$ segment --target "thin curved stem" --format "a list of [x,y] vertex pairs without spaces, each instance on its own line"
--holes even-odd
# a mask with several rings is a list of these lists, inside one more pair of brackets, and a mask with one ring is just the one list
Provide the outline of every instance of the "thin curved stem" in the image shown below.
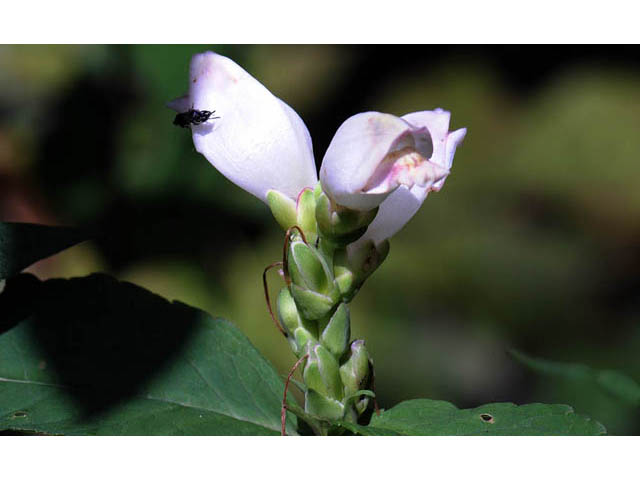
[[286,416],[287,406],[286,401],[289,384],[294,373],[301,363],[309,357],[309,354],[305,354],[296,362],[290,371],[286,379],[283,397],[281,413],[281,435],[286,437]]

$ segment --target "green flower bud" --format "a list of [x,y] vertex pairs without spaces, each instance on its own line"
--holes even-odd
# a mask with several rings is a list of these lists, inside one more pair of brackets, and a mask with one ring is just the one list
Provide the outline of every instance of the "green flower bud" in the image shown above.
[[313,247],[306,244],[298,235],[289,244],[287,255],[288,265],[288,271],[291,281],[290,289],[302,317],[311,321],[317,321],[326,316],[340,300],[340,292],[333,279],[333,275],[323,256]]
[[334,261],[334,274],[335,282],[339,289],[343,299],[345,302],[349,302],[357,292],[358,288],[355,287],[356,278],[354,273],[348,263],[346,256],[346,248],[335,252]]
[[308,241],[312,244],[315,242],[317,236],[316,221],[315,217],[316,203],[314,192],[310,189],[306,189],[301,192],[298,198],[296,206],[297,212],[297,225],[303,230]]
[[304,289],[294,284],[290,285],[291,293],[302,316],[309,321],[318,321],[326,317],[340,300],[340,293],[337,286],[331,291],[330,295],[325,295]]
[[[303,372],[303,378],[305,385],[309,388],[314,390],[324,396],[328,396],[328,388],[323,379],[320,369],[319,362],[316,355],[312,357],[310,353],[310,356],[307,360]],[[310,352],[314,350],[313,348],[307,348]]]
[[344,390],[345,397],[353,394],[358,391],[368,387],[370,373],[369,362],[369,356],[365,346],[364,340],[356,340],[351,343],[350,354],[349,358],[340,368],[340,374],[341,380],[345,387]]
[[341,249],[335,252],[334,257],[334,268],[335,282],[340,290],[343,300],[347,302],[351,300],[368,277],[378,268],[388,255],[389,251],[389,241],[384,241],[376,246],[373,241],[368,241],[360,244],[360,242]]
[[320,191],[316,187],[316,219],[319,230],[324,237],[339,245],[346,245],[356,240],[364,234],[368,225],[372,222],[376,215],[378,210],[377,208],[364,212],[350,209],[334,204],[324,192]]
[[308,346],[317,344],[316,337],[307,329],[303,327],[299,327],[293,332],[293,336],[289,337],[289,341],[295,354],[300,357],[306,349],[311,348]]
[[289,342],[295,354],[300,356],[303,351],[308,341],[312,341],[317,344],[316,336],[312,332],[318,328],[313,325],[309,325],[300,315],[295,302],[288,288],[285,287],[279,292],[276,304],[278,318],[283,328],[287,333]]
[[277,298],[276,305],[277,312],[280,323],[283,328],[288,334],[292,334],[302,323],[302,321],[294,300],[288,288],[284,287],[280,291]]
[[267,201],[273,215],[276,220],[283,229],[286,230],[297,223],[297,215],[296,202],[287,196],[275,190],[269,190],[266,195]]
[[303,373],[303,377],[306,385],[324,396],[336,399],[342,398],[343,392],[343,387],[340,376],[340,372],[338,362],[326,348],[318,344],[308,349],[309,357]]
[[300,237],[296,236],[296,238],[289,243],[288,252],[288,266],[289,274],[293,283],[305,289],[323,294],[327,294],[334,288],[332,272],[318,251],[313,247],[306,244]]
[[331,420],[341,420],[344,415],[344,405],[337,400],[331,399],[321,395],[312,389],[309,389],[305,394],[305,411],[313,415]]
[[[355,340],[351,345],[351,350],[349,359],[340,367],[340,373],[341,379],[344,385],[344,396],[347,398],[352,395],[361,390],[367,389],[370,385],[371,377],[371,366],[370,359],[363,340]],[[359,399],[354,399],[353,406],[357,415],[361,415],[369,405],[370,397],[362,395]]]
[[350,322],[349,309],[346,303],[341,303],[336,310],[330,319],[327,325],[322,332],[320,339],[321,343],[337,358],[341,357],[347,349],[350,335]]
[[314,243],[317,237],[317,232],[315,216],[315,198],[314,193],[311,189],[307,188],[301,192],[296,201],[276,190],[269,190],[266,196],[267,202],[275,219],[284,230],[297,226],[303,230],[308,241]]

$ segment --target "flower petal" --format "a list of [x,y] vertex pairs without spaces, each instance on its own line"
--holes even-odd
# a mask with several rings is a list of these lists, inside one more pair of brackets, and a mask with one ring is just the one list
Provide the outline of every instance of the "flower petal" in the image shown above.
[[403,228],[406,224],[417,212],[426,198],[429,191],[429,187],[421,187],[416,185],[410,189],[404,186],[401,186],[391,193],[379,207],[378,213],[373,221],[369,226],[365,234],[349,248],[355,248],[362,243],[365,243],[371,240],[377,245],[394,235]]
[[[376,245],[396,234],[417,212],[430,191],[439,191],[444,183],[444,178],[430,186],[415,185],[410,188],[402,186],[393,191],[380,205],[378,213],[364,235],[364,236],[348,248],[355,248],[371,239]],[[429,161],[448,169],[452,167],[453,158],[457,147],[462,141],[466,134],[466,128],[461,129],[448,133],[450,113],[439,109],[434,111],[417,112],[405,115],[401,117],[416,127],[423,127],[429,130],[433,143],[433,153]]]
[[[449,134],[446,141],[445,153],[444,157],[445,163],[449,168],[451,168],[453,161],[454,156],[458,145],[462,142],[466,135],[467,129],[463,128],[450,133]],[[434,184],[432,191],[439,191],[442,187],[444,183],[444,178],[442,180]]]
[[366,193],[366,186],[387,154],[392,150],[403,147],[403,140],[409,140],[412,128],[408,123],[396,116],[377,112],[365,112],[350,117],[338,129],[323,159],[320,176],[324,191],[338,204],[357,210],[368,210],[376,207],[386,198],[389,192],[375,193]]
[[226,177],[239,186],[266,202],[266,192],[271,189],[281,192],[293,199],[306,187],[313,188],[317,181],[317,177],[310,136],[303,122],[293,109],[269,92],[265,87],[229,58],[210,52],[194,55],[191,61],[189,103],[180,98],[173,105],[189,109],[215,111],[215,116],[220,117],[198,125],[191,125],[195,148]]
[[[402,116],[402,118],[414,126],[427,128],[431,136],[433,144],[433,151],[430,161],[448,169],[451,168],[456,147],[462,140],[466,133],[466,129],[457,130],[456,132],[448,133],[450,118],[450,112],[440,109],[436,109],[432,111],[413,112]],[[439,191],[444,184],[446,177],[433,184],[432,190]]]

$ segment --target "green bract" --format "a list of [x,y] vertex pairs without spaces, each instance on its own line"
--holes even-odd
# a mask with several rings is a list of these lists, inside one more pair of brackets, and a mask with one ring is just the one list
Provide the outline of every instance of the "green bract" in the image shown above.
[[269,206],[275,219],[284,230],[297,226],[303,230],[310,242],[314,242],[316,238],[316,226],[315,215],[316,203],[314,193],[311,189],[304,189],[298,197],[296,202],[287,196],[275,190],[269,190],[266,197]]
[[336,244],[345,245],[354,241],[361,237],[375,217],[378,209],[376,208],[362,212],[345,208],[335,204],[330,199],[321,189],[320,185],[315,189],[316,207],[316,219],[318,224],[318,228],[324,238]]

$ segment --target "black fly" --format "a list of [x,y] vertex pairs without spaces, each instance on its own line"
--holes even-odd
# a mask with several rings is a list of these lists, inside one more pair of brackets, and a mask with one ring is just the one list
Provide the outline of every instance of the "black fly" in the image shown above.
[[173,124],[184,128],[188,128],[192,125],[199,125],[208,121],[208,120],[219,119],[220,117],[214,115],[215,111],[202,110],[198,110],[191,108],[186,112],[180,113],[176,115]]

